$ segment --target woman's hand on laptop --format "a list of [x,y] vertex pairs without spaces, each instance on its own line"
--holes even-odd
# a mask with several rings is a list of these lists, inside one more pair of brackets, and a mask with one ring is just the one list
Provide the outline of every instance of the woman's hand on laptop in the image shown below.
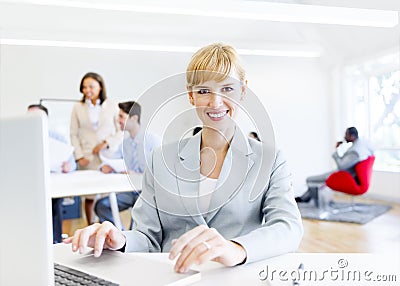
[[103,249],[108,249],[115,250],[120,249],[125,246],[126,241],[125,237],[120,230],[115,227],[112,223],[106,221],[101,224],[97,223],[91,225],[82,229],[76,230],[73,236],[66,239],[62,242],[69,244],[70,242],[72,245],[72,251],[75,252],[79,250],[80,254],[84,252],[86,247],[90,247],[94,248],[94,256],[98,258],[101,254]]
[[245,249],[240,244],[226,239],[215,229],[204,225],[200,225],[182,235],[178,239],[173,241],[169,257],[171,259],[178,257],[174,268],[176,272],[184,273],[194,264],[199,265],[211,260],[218,262],[226,266],[234,266],[243,263],[247,256]]

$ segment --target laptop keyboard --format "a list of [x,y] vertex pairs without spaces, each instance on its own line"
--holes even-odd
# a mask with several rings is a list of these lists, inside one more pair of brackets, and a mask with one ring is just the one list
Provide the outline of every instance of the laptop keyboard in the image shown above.
[[55,281],[55,286],[62,285],[69,285],[73,286],[78,285],[108,285],[114,286],[115,285],[120,285],[100,278],[68,267],[60,264],[54,263]]

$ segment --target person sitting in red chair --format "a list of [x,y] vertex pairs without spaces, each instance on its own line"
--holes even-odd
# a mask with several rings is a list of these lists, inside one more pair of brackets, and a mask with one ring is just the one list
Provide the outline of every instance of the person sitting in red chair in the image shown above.
[[[357,180],[356,173],[354,168],[357,163],[362,161],[373,155],[374,151],[369,142],[365,140],[359,138],[357,129],[354,127],[350,127],[346,129],[346,130],[344,139],[348,142],[352,142],[352,146],[342,155],[344,156],[339,156],[338,149],[336,149],[332,156],[335,161],[337,165],[337,170],[333,170],[329,172],[319,175],[309,177],[306,179],[308,190],[301,196],[296,198],[296,202],[309,202],[316,195],[312,195],[318,191],[318,186],[325,184],[326,179],[333,173],[339,170],[347,171]],[[336,148],[338,148],[343,142],[341,141],[336,143]]]

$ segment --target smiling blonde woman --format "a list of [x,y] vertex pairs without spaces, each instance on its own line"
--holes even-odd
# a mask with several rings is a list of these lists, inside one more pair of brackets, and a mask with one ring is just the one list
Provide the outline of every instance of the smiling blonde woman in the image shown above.
[[[170,259],[178,258],[175,263],[175,272],[186,272],[192,264],[200,264],[212,260],[227,266],[234,266],[290,252],[296,251],[302,237],[303,231],[300,215],[294,200],[290,173],[286,162],[279,151],[274,148],[265,147],[264,143],[249,139],[240,129],[236,123],[241,103],[246,100],[247,89],[244,70],[233,47],[221,44],[212,44],[197,51],[188,66],[186,73],[188,98],[202,123],[202,131],[176,143],[165,145],[153,152],[143,179],[142,193],[133,210],[133,218],[136,223],[132,231],[120,232],[110,223],[96,224],[78,231],[65,242],[72,243],[73,251],[82,250],[86,246],[94,247],[95,256],[99,256],[103,249],[144,252],[170,252]],[[257,196],[252,195],[260,177],[266,180]],[[269,161],[269,168],[264,168],[262,164],[264,159]]]

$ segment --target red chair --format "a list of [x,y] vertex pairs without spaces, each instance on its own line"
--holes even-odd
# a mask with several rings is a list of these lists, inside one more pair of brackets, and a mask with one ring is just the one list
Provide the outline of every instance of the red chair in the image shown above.
[[[355,169],[356,174],[358,181],[358,183],[354,178],[349,172],[345,171],[339,171],[334,173],[330,175],[326,181],[326,186],[335,191],[336,191],[352,195],[352,203],[350,208],[346,208],[350,211],[355,210],[354,199],[354,195],[361,195],[365,193],[368,189],[370,185],[372,174],[372,168],[376,157],[372,155],[365,160],[360,162],[356,164]],[[339,209],[340,210],[334,210],[333,213],[343,212]]]

